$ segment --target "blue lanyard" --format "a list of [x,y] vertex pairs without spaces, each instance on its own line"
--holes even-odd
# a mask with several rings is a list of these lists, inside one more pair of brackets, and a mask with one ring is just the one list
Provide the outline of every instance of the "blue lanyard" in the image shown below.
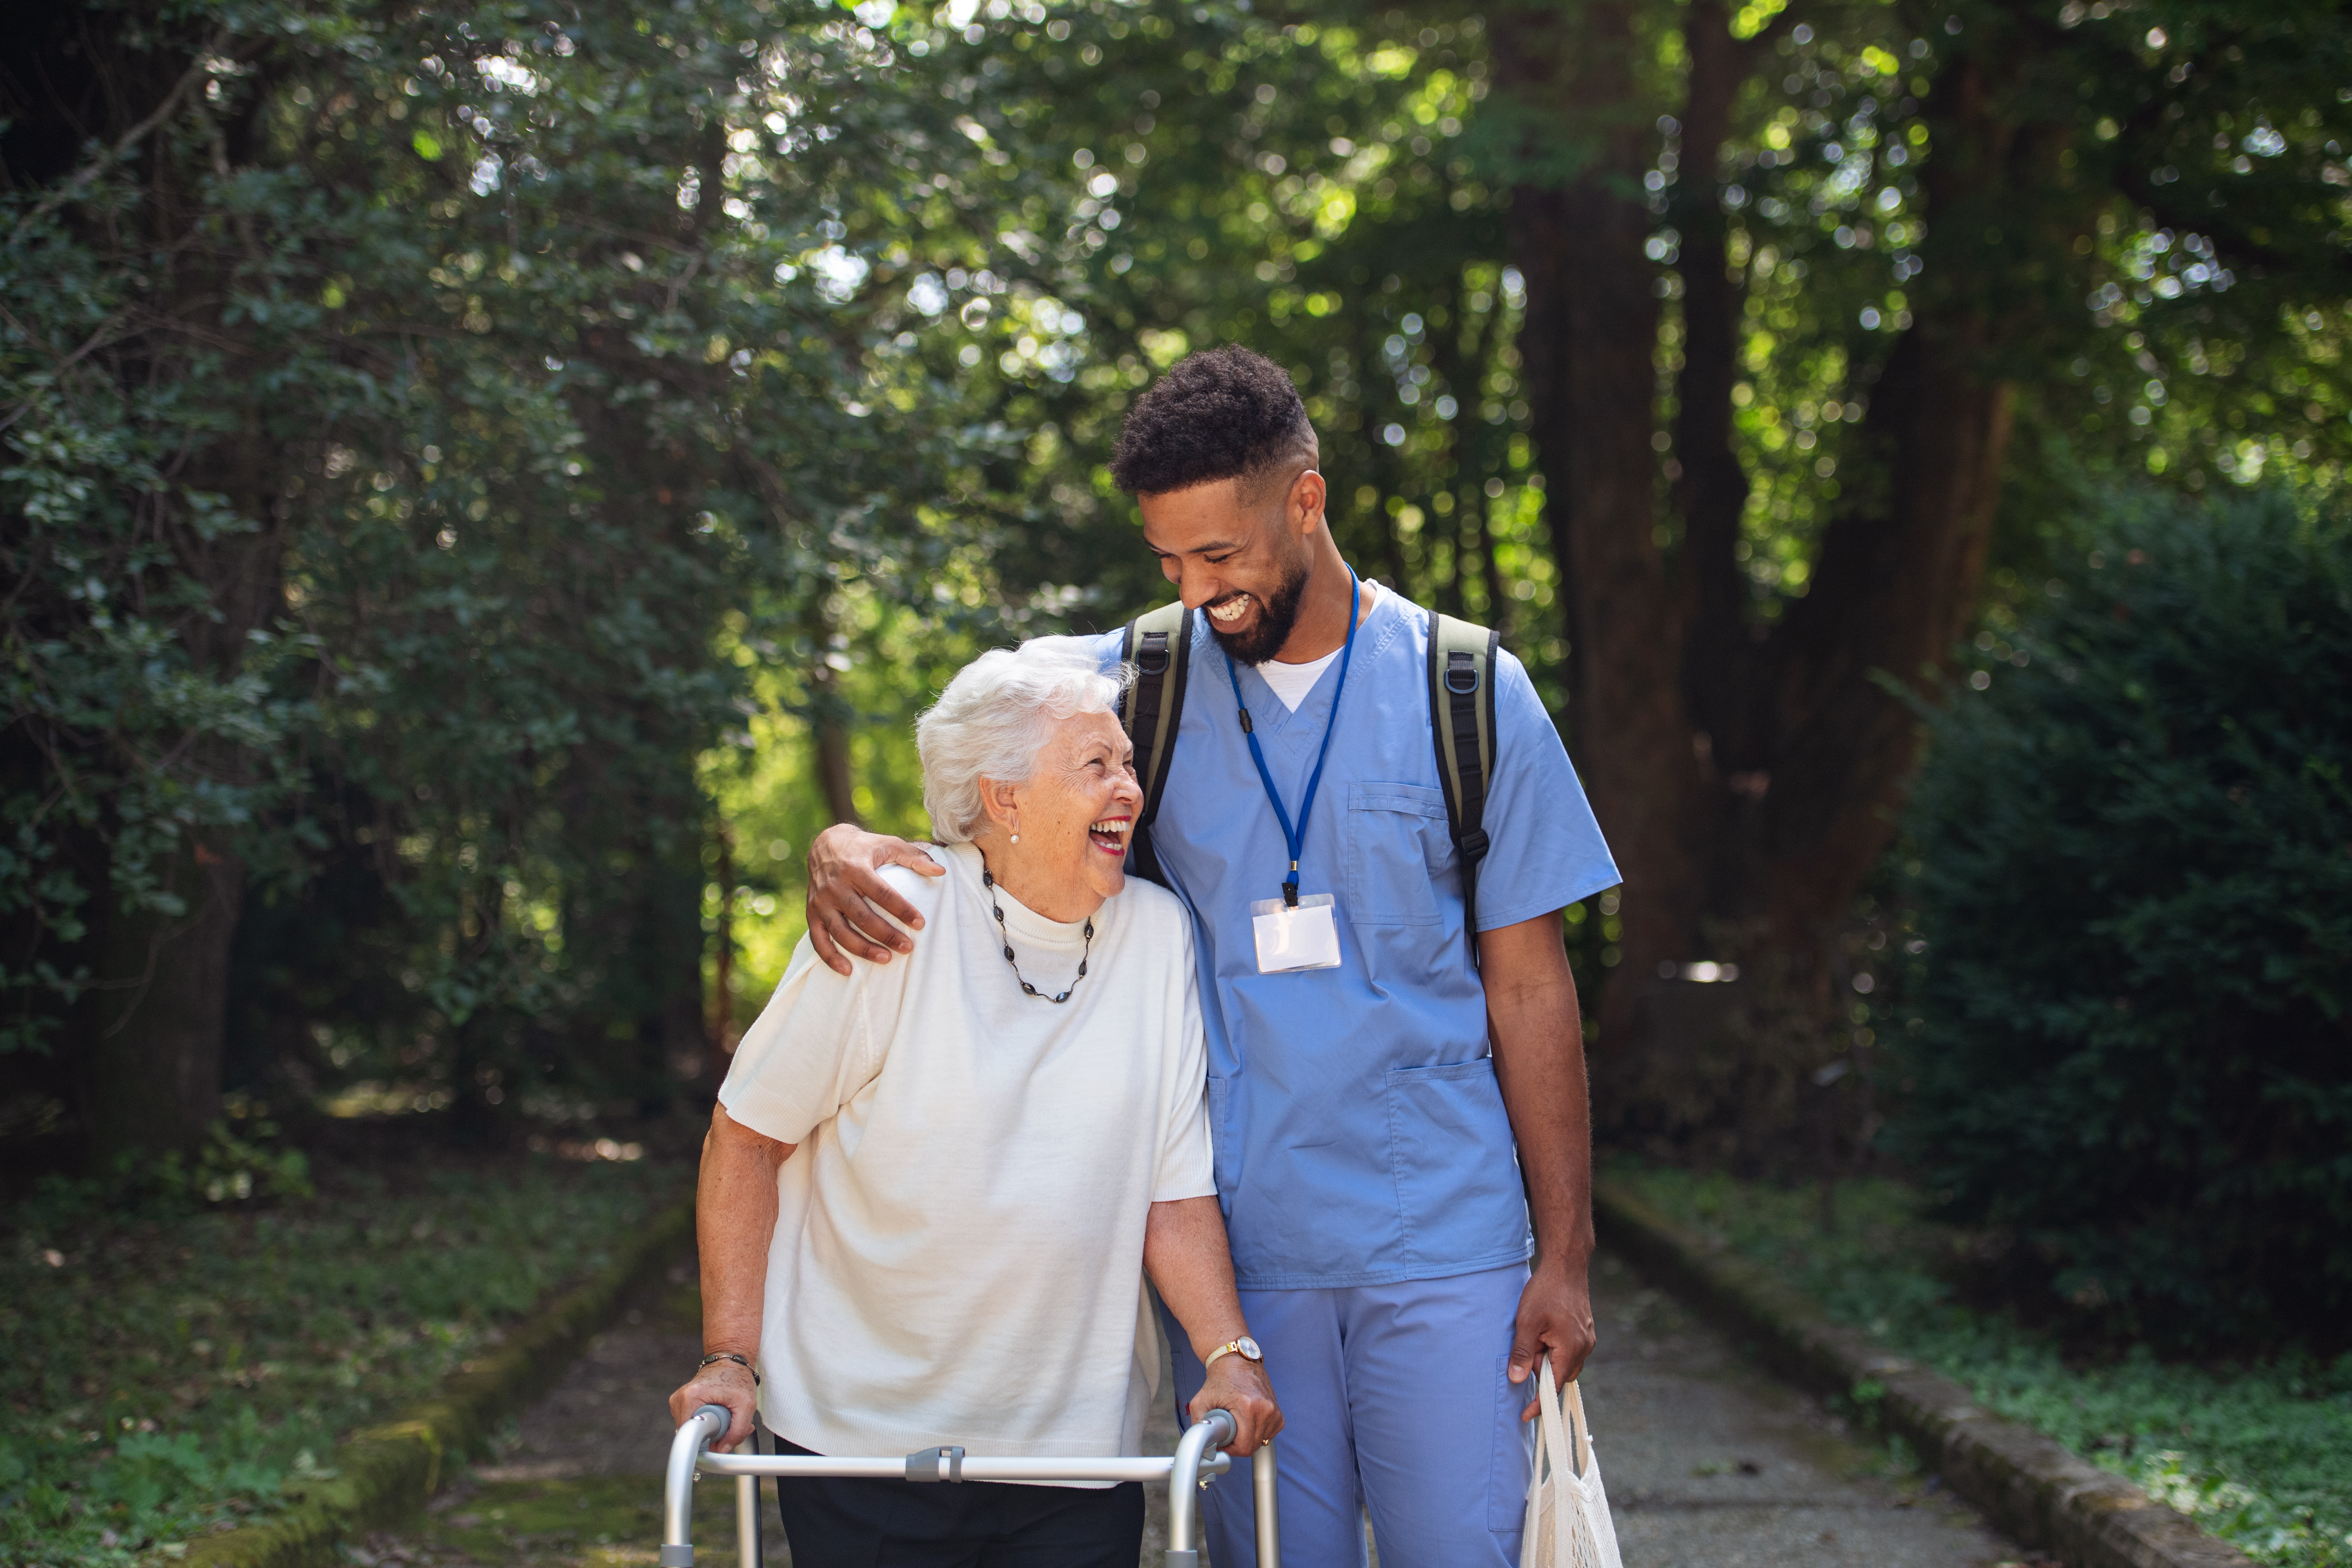
[[1359,617],[1359,585],[1351,565],[1349,569],[1350,590],[1347,631],[1341,656],[1339,677],[1315,767],[1303,798],[1298,819],[1295,828],[1271,776],[1238,684],[1238,676],[1229,654],[1226,661],[1240,716],[1240,721],[1263,786],[1282,826],[1288,852],[1290,874],[1283,885],[1286,906],[1297,908],[1299,862],[1307,819],[1318,789],[1352,653],[1352,644]]

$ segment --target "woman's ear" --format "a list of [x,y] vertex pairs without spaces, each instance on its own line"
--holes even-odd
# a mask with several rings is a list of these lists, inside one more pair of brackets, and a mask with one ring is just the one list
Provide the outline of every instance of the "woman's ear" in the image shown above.
[[1018,816],[1020,786],[982,776],[978,783],[982,806],[992,824],[1000,830],[1008,830]]

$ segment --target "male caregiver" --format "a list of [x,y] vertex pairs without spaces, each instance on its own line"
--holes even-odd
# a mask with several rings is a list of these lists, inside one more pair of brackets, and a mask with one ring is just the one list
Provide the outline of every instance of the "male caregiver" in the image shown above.
[[[1541,1355],[1573,1378],[1591,1350],[1589,1104],[1578,996],[1562,942],[1562,909],[1620,880],[1579,782],[1523,667],[1506,652],[1493,661],[1495,736],[1483,824],[1492,845],[1475,878],[1475,949],[1433,736],[1428,613],[1391,590],[1359,581],[1329,533],[1317,437],[1286,373],[1254,353],[1225,346],[1183,359],[1133,405],[1118,443],[1111,472],[1139,506],[1143,535],[1193,622],[1181,718],[1150,843],[1164,879],[1194,917],[1215,1175],[1247,1321],[1289,1421],[1281,1441],[1281,1532],[1295,1563],[1362,1565],[1369,1513],[1383,1568],[1511,1568],[1518,1560],[1534,1375]],[[838,825],[810,848],[809,931],[818,955],[837,970],[911,950],[917,913],[874,873],[884,863],[937,872],[910,845]],[[1209,1489],[1202,1513],[1213,1561],[1231,1568],[1254,1561],[1251,1482],[1237,1470]],[[1171,1334],[1180,1410],[1205,1376],[1181,1332]],[[1107,668],[1121,659],[1121,633],[1097,641]]]

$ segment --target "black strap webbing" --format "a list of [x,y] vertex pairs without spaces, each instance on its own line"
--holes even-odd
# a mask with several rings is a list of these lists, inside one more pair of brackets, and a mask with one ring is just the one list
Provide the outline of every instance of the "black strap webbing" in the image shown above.
[[1135,749],[1134,766],[1144,793],[1143,807],[1131,841],[1132,864],[1137,874],[1164,886],[1165,878],[1152,847],[1150,830],[1160,808],[1181,720],[1192,635],[1192,618],[1180,603],[1157,607],[1127,626],[1121,657],[1136,668],[1135,681],[1122,703],[1121,721]]
[[1428,648],[1432,729],[1441,782],[1445,796],[1449,827],[1462,873],[1466,930],[1475,965],[1478,958],[1476,889],[1479,868],[1490,845],[1483,822],[1494,755],[1496,720],[1494,671],[1500,646],[1496,632],[1454,617],[1433,614]]

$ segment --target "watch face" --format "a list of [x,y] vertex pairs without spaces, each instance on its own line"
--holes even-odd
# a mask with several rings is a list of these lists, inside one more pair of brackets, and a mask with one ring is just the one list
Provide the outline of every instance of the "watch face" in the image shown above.
[[1250,1361],[1258,1362],[1263,1360],[1262,1351],[1254,1338],[1244,1335],[1234,1342],[1234,1347],[1237,1352]]

